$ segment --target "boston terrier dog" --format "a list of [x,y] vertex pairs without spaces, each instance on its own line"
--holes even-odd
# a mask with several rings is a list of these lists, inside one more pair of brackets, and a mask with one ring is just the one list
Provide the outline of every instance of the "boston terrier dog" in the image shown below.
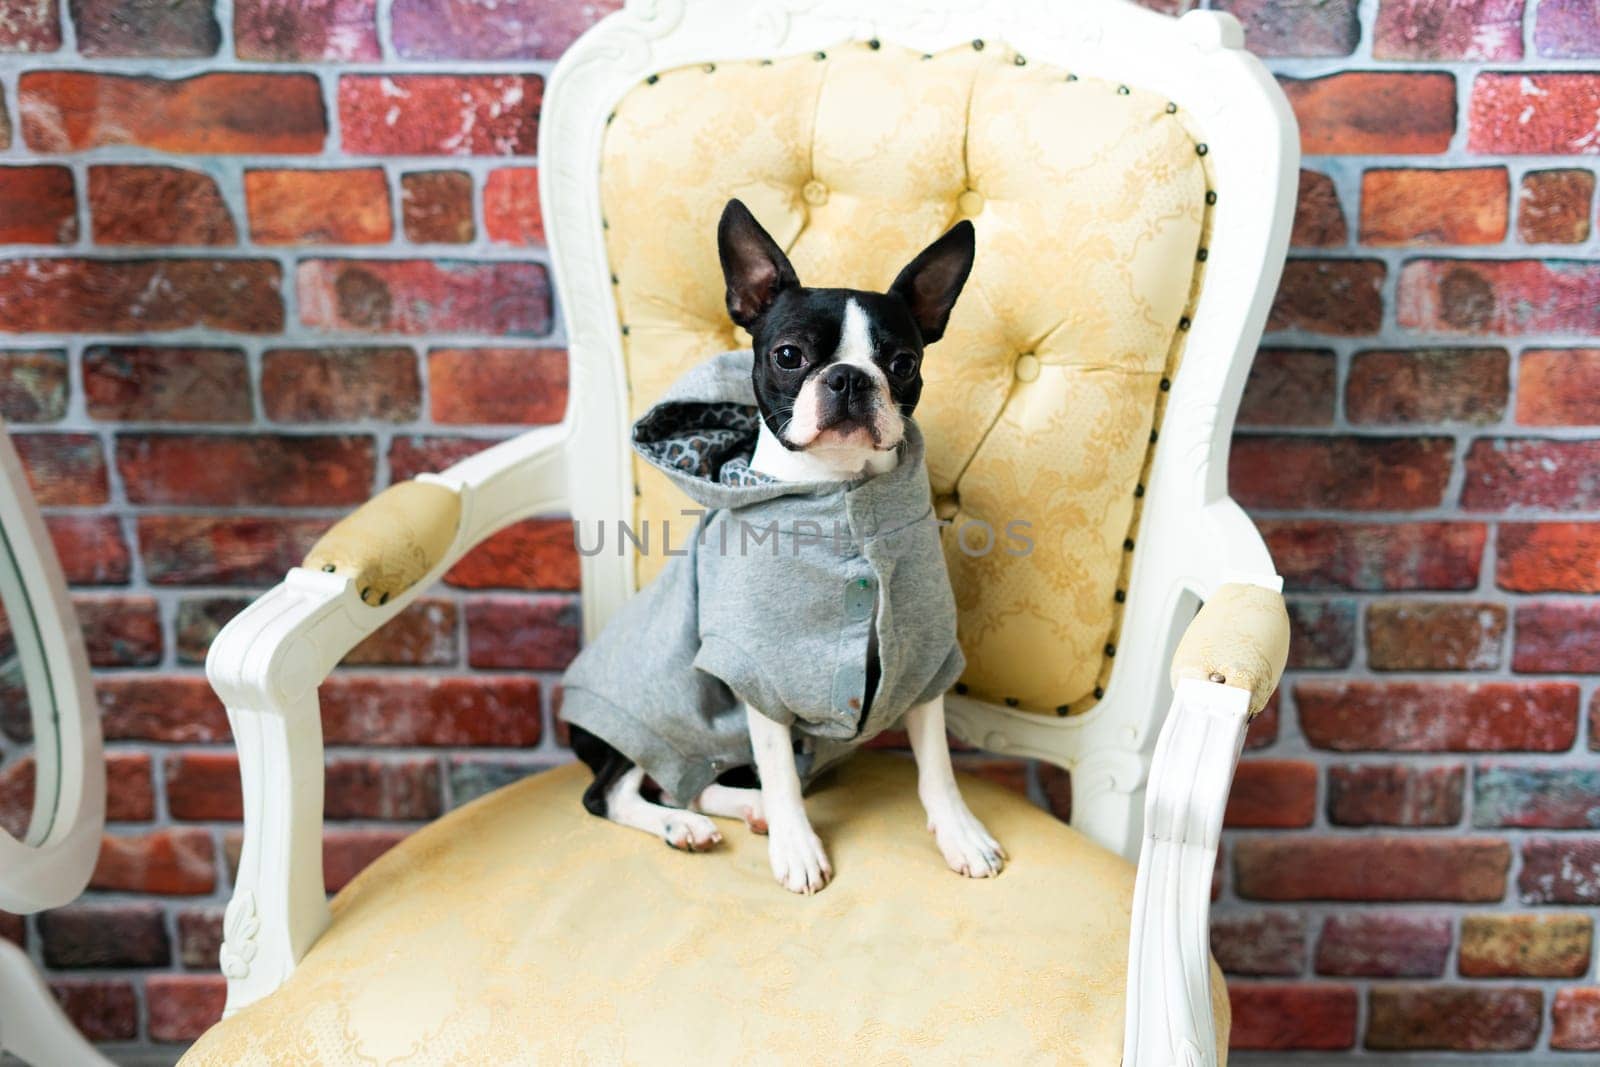
[[[954,608],[928,503],[920,435],[910,420],[922,392],[924,348],[941,337],[974,262],[975,236],[971,222],[961,221],[912,260],[886,292],[803,287],[784,252],[739,200],[731,200],[722,214],[717,234],[729,316],[754,339],[750,382],[760,420],[750,427],[754,448],[742,477],[762,483],[865,483],[893,477],[903,457],[913,455],[918,471],[901,470],[916,511],[931,529],[923,552],[934,559],[919,572],[925,585],[938,584],[936,605],[950,615],[946,628],[916,630],[912,612],[896,599],[897,611],[882,613],[895,580],[860,581],[875,597],[866,648],[866,701],[884,700],[885,670],[915,659],[915,643],[948,645],[930,652],[936,666],[898,692],[916,694],[877,718],[860,708],[854,741],[893,725],[906,729],[918,768],[918,792],[938,847],[951,869],[974,878],[992,877],[1003,869],[1006,854],[965,804],[952,772],[942,693],[962,667],[954,635]],[[711,759],[719,774],[677,778],[697,791],[685,797],[669,793],[668,774],[652,766],[633,730],[615,730],[604,740],[594,722],[572,721],[573,748],[596,775],[584,799],[590,812],[662,837],[673,847],[696,852],[722,841],[711,816],[743,819],[752,831],[768,833],[770,867],[779,883],[798,894],[820,891],[833,878],[829,859],[806,814],[802,793],[807,770],[804,716],[763,707],[733,699],[745,767]],[[782,648],[784,627],[794,625],[788,604],[766,602],[746,609]],[[909,637],[879,663],[879,613],[897,630],[905,618]],[[659,805],[640,793],[647,771],[664,786]]]

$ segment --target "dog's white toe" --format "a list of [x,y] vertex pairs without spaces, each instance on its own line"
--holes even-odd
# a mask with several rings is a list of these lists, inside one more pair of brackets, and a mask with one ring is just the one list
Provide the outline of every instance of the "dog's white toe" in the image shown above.
[[711,820],[699,814],[678,809],[665,819],[662,836],[666,843],[673,848],[690,852],[702,852],[715,848],[722,840],[721,834]]
[[930,820],[929,827],[948,866],[953,870],[967,877],[984,878],[996,876],[1003,870],[1007,857],[1004,850],[982,824],[963,806]]
[[809,824],[780,823],[769,826],[769,859],[773,873],[779,883],[791,891],[809,895],[823,889],[832,877],[832,869],[821,842]]

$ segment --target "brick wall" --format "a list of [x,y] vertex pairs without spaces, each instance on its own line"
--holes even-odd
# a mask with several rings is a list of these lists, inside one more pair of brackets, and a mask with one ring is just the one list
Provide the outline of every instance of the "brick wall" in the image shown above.
[[[1254,729],[1230,809],[1214,942],[1233,983],[1236,1049],[1600,1049],[1589,905],[1600,903],[1600,776],[1589,721],[1600,659],[1600,323],[1600,241],[1593,235],[1600,98],[1600,6],[1591,0],[1215,0],[1241,17],[1296,103],[1307,152],[1293,257],[1246,400],[1231,473],[1235,495],[1259,517],[1290,588],[1297,640],[1284,692]],[[567,389],[560,320],[551,303],[532,159],[541,92],[551,59],[611,2],[420,0],[11,0],[0,17],[0,399],[63,557],[88,637],[108,741],[111,828],[91,892],[77,905],[24,921],[0,914],[0,935],[24,941],[81,1027],[122,1051],[181,1043],[205,1028],[222,1002],[214,959],[240,818],[237,773],[224,718],[200,672],[210,636],[337,517],[389,482],[449,463],[524,426],[558,419]],[[414,827],[502,782],[566,758],[550,711],[551,684],[578,643],[570,524],[542,520],[507,531],[455,569],[445,584],[356,651],[322,693],[329,758],[326,872],[333,889]],[[25,721],[0,714],[0,822],[16,829],[31,780]],[[966,764],[1065,811],[1064,775],[970,754]]]

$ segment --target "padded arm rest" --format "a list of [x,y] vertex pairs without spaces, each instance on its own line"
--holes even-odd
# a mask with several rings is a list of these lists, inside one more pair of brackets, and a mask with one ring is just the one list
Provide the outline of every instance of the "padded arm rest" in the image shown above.
[[1259,713],[1276,688],[1286,663],[1289,640],[1289,621],[1281,593],[1262,586],[1232,582],[1220,586],[1189,625],[1175,653],[1171,669],[1173,688],[1186,679],[1218,683],[1250,691],[1250,716]]
[[461,495],[444,486],[412,480],[391,486],[332,527],[310,550],[303,567],[352,578],[362,600],[375,606],[382,605],[414,585],[442,559],[453,543],[462,512]]

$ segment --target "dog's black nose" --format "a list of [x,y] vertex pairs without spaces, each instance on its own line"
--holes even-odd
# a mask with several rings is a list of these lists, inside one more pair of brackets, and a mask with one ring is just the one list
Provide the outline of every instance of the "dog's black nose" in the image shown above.
[[860,367],[844,364],[839,364],[826,371],[823,382],[829,391],[845,399],[855,396],[865,395],[870,391],[872,384],[870,377]]

